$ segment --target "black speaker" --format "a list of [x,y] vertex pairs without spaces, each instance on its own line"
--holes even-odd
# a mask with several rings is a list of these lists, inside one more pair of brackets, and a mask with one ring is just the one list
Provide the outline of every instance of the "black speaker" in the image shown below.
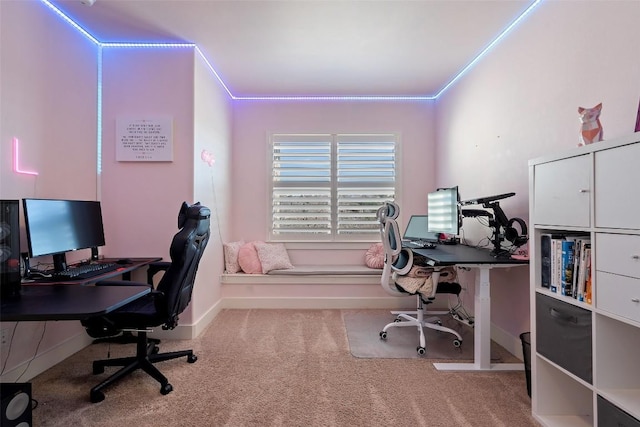
[[21,282],[20,265],[20,240],[19,217],[19,200],[0,200],[0,297],[7,297],[18,296],[20,293]]
[[8,427],[28,427],[32,426],[32,398],[31,383],[0,383],[1,409],[2,413],[0,417],[1,425]]

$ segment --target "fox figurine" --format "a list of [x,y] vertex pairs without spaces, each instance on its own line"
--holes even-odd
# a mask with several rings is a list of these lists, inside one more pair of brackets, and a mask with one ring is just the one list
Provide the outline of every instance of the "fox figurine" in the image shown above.
[[587,108],[579,107],[578,111],[581,123],[582,122],[579,146],[590,144],[595,142],[602,141],[603,137],[603,129],[599,118],[603,104],[601,103],[592,108]]

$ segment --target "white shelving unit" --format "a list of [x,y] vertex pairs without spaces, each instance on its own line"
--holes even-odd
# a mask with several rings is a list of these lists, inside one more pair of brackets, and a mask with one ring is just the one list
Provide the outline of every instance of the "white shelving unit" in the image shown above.
[[[543,426],[640,426],[640,132],[616,140],[604,141],[558,154],[532,160],[529,164],[530,199],[531,304],[532,413]],[[592,303],[588,304],[542,287],[541,235],[551,233],[590,237],[592,248]]]

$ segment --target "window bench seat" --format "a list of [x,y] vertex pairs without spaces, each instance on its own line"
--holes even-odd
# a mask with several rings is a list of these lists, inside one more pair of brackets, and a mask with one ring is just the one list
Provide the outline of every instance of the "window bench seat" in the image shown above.
[[268,274],[222,273],[221,280],[221,284],[375,284],[380,285],[382,270],[370,268],[364,265],[300,265],[291,269],[281,270],[272,270]]

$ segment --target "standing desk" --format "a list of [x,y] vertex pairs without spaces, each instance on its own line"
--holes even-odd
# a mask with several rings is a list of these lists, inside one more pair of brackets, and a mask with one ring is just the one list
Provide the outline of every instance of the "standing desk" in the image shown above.
[[506,268],[529,264],[528,260],[509,258],[497,258],[491,255],[490,250],[463,245],[445,245],[441,244],[432,249],[420,248],[412,248],[413,252],[427,258],[427,263],[435,267],[456,265],[476,269],[475,281],[474,332],[474,363],[434,363],[434,367],[439,370],[475,371],[506,370],[523,370],[525,366],[521,363],[491,363],[490,347],[491,341],[490,312],[491,308],[490,299],[490,270],[496,268]]

